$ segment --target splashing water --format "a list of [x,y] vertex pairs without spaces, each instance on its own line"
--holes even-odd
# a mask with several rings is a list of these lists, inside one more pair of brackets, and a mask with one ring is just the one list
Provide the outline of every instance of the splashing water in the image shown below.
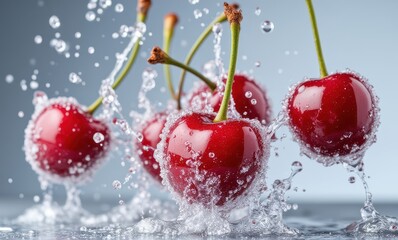
[[359,163],[354,166],[345,163],[343,165],[348,171],[356,174],[361,181],[363,185],[365,193],[365,202],[363,206],[360,211],[362,219],[347,226],[344,230],[350,233],[396,233],[398,230],[398,219],[394,217],[385,216],[380,214],[373,205],[372,196],[366,181],[366,175],[364,171],[362,159]]

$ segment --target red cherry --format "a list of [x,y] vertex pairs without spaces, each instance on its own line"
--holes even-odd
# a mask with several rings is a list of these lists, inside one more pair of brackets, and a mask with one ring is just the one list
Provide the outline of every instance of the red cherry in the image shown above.
[[158,163],[154,157],[154,149],[156,149],[157,145],[161,140],[160,135],[161,134],[166,122],[167,114],[166,112],[161,112],[156,114],[142,125],[140,132],[143,138],[141,142],[136,139],[134,141],[139,157],[143,164],[144,169],[155,179],[160,182],[162,181],[160,174],[160,168]]
[[193,114],[184,116],[171,125],[169,132],[165,139],[164,152],[165,165],[167,180],[173,189],[181,196],[187,198],[189,202],[199,202],[206,206],[214,204],[220,206],[235,200],[239,197],[245,195],[255,179],[262,170],[264,164],[266,164],[264,148],[267,144],[263,140],[259,132],[260,130],[248,121],[233,119],[215,123],[213,122],[214,116],[210,114],[194,113]]
[[377,119],[376,101],[367,83],[359,77],[351,73],[336,73],[321,79],[312,79],[297,85],[288,99],[287,112],[288,113],[290,126],[294,134],[299,140],[303,142],[304,147],[315,154],[328,157],[339,156],[344,156],[361,151],[372,136],[374,132]]
[[[100,160],[104,158],[109,147],[110,141],[110,133],[109,129],[105,123],[99,120],[95,119],[89,114],[82,110],[78,103],[72,99],[60,98],[51,101],[48,105],[37,109],[32,118],[25,133],[25,150],[27,158],[34,170],[46,176],[50,176],[52,180],[62,182],[66,179],[70,179],[76,181],[88,176],[92,169],[99,164]],[[96,143],[93,138],[96,133],[99,138]]]
[[[232,97],[235,103],[235,107],[237,111],[243,118],[256,119],[263,123],[269,124],[271,116],[271,107],[266,95],[265,91],[253,80],[246,76],[242,74],[234,74],[234,83],[232,89]],[[193,92],[191,97],[189,101],[190,105],[194,104],[195,98],[198,97],[200,102],[204,102],[205,97],[203,93],[210,92],[209,88],[205,85],[203,85]],[[208,101],[216,113],[219,109],[222,101],[222,97],[220,94],[218,89],[215,89],[213,93],[210,95],[210,99]],[[223,81],[225,84],[226,80],[224,77]],[[205,106],[201,106],[202,108]]]

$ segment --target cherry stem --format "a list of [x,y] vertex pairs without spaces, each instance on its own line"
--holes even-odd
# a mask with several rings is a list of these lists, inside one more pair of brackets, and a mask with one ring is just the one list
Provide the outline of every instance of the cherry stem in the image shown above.
[[239,40],[240,27],[240,23],[242,19],[242,15],[241,11],[234,9],[226,3],[224,3],[225,13],[230,23],[231,35],[231,43],[230,60],[229,67],[228,76],[225,87],[224,94],[219,110],[213,122],[218,122],[227,120],[228,105],[230,101],[235,72],[237,60]]
[[158,47],[154,47],[152,50],[151,55],[148,61],[151,64],[155,64],[162,63],[160,64],[172,65],[178,67],[191,73],[196,76],[200,79],[213,91],[216,89],[217,85],[209,79],[202,74],[196,70],[187,65],[180,62],[172,58],[166,54],[163,50]]
[[[177,15],[173,13],[170,13],[165,16],[164,20],[163,41],[163,48],[167,55],[170,51],[171,40],[173,39],[174,29],[178,21],[178,19]],[[176,100],[177,98],[172,81],[170,69],[170,65],[166,64],[164,66],[164,72],[166,80],[167,85],[172,98]]]
[[[138,38],[132,49],[130,56],[125,66],[115,81],[112,85],[112,88],[115,89],[119,86],[131,69],[135,61],[137,56],[140,49],[140,38]],[[100,97],[88,107],[87,112],[92,115],[101,105],[104,97]],[[145,23],[147,14],[147,11],[143,12],[139,12],[137,15],[137,22]]]
[[306,0],[306,5],[307,3],[308,10],[310,17],[312,26],[313,34],[315,44],[317,53],[320,72],[321,77],[325,77],[328,75],[322,51],[320,39],[318,30],[316,18],[314,10],[312,3],[312,0]]
[[[196,41],[190,50],[185,59],[184,64],[189,65],[194,55],[197,51],[204,41],[210,34],[212,32],[213,26],[219,23],[225,22],[227,19],[224,13],[223,13],[211,22],[201,34]],[[181,100],[185,79],[186,72],[184,69],[181,73],[179,82],[177,100],[177,106],[178,110],[181,110]]]

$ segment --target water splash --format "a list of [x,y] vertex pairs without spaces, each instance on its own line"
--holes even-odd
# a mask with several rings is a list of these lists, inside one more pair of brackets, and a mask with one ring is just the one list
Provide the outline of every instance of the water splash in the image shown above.
[[398,220],[396,217],[392,217],[381,215],[376,209],[373,204],[372,195],[369,189],[366,179],[366,175],[364,171],[364,165],[361,159],[359,163],[353,166],[348,164],[342,164],[348,171],[356,174],[361,181],[363,185],[365,193],[365,202],[363,206],[360,211],[362,219],[358,221],[351,224],[345,228],[345,231],[351,233],[397,233],[398,229]]

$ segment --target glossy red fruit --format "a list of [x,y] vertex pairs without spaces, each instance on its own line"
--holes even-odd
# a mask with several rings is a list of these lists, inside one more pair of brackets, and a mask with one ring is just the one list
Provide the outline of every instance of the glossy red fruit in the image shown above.
[[160,134],[161,134],[166,122],[167,114],[166,112],[161,112],[156,114],[142,125],[140,128],[140,131],[142,135],[142,139],[141,143],[138,139],[133,140],[139,157],[142,162],[144,169],[155,179],[159,182],[163,181],[160,175],[160,168],[158,163],[154,157],[154,150],[156,149],[157,145],[160,141]]
[[262,138],[257,127],[255,127],[248,121],[233,119],[216,123],[213,122],[214,116],[208,114],[194,113],[191,115],[187,115],[181,118],[170,127],[170,131],[165,140],[164,152],[165,156],[165,166],[167,179],[174,191],[190,202],[198,202],[206,206],[214,205],[223,206],[230,202],[234,202],[238,197],[245,195],[266,162],[264,150],[265,143]]
[[294,134],[303,144],[305,148],[318,155],[330,157],[337,156],[344,156],[359,152],[371,137],[376,124],[377,113],[375,99],[368,84],[355,75],[347,72],[333,74],[321,79],[311,79],[300,84],[296,87],[288,99],[287,112],[289,116],[289,122]]
[[[53,100],[50,104],[36,111],[25,133],[25,150],[28,160],[36,171],[50,177],[56,181],[63,181],[66,179],[78,180],[89,175],[92,170],[105,156],[110,143],[110,133],[109,129],[105,123],[99,120],[95,119],[89,114],[82,110],[80,106],[72,99],[61,98]],[[94,133],[98,139],[94,142]]]
[[[232,89],[232,97],[235,103],[235,107],[237,111],[243,118],[256,119],[263,123],[267,124],[270,122],[271,114],[271,107],[266,95],[265,91],[253,80],[246,76],[241,74],[234,74],[234,83]],[[222,101],[222,97],[217,88],[211,95],[208,101],[216,113],[219,109]],[[192,95],[189,101],[190,105],[195,104],[195,97],[199,98],[203,102],[204,97],[203,94],[205,92],[210,92],[209,88],[205,85],[203,85],[196,90]],[[226,82],[225,77],[222,81]]]

